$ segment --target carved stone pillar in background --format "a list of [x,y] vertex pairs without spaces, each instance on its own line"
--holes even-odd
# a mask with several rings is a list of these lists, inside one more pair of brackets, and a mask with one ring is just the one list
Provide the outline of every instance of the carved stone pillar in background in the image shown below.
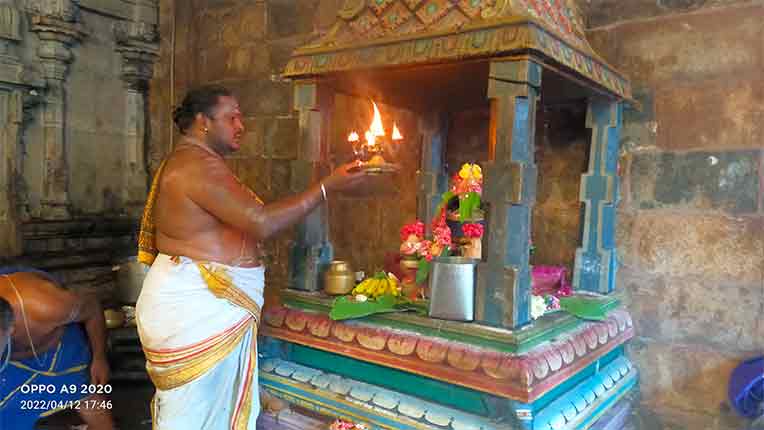
[[147,131],[148,118],[147,99],[149,83],[153,73],[153,65],[158,56],[158,35],[155,25],[141,22],[118,22],[114,29],[118,50],[122,57],[122,70],[121,74],[126,90],[126,141],[124,146],[122,199],[129,215],[139,216],[145,201],[147,186],[146,144],[148,140]]
[[19,223],[17,214],[15,178],[17,173],[16,162],[23,116],[23,92],[27,89],[24,80],[24,68],[16,52],[16,44],[21,40],[20,27],[20,11],[7,2],[0,4],[0,256],[13,256],[21,253],[21,245]]
[[44,168],[42,170],[41,206],[39,216],[46,219],[65,219],[69,217],[68,174],[66,155],[65,129],[66,125],[66,98],[65,85],[69,64],[73,58],[71,47],[84,37],[84,33],[77,21],[77,6],[70,0],[40,2],[33,6],[32,10],[41,14],[33,16],[31,30],[37,34],[40,40],[37,53],[40,60],[40,67],[46,87],[42,116]]

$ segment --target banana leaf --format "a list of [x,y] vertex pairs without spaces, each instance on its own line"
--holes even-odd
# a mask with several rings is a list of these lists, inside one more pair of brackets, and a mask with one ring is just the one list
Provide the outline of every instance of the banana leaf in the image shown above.
[[329,315],[332,320],[340,320],[358,318],[374,314],[380,313],[397,312],[402,310],[396,308],[397,301],[395,297],[391,295],[383,295],[376,299],[372,299],[362,302],[357,301],[351,296],[342,296],[335,299],[333,303],[332,308]]
[[611,300],[607,297],[603,297],[580,295],[560,298],[560,306],[562,310],[566,311],[575,316],[583,319],[601,321],[605,319],[610,307],[605,303]]
[[418,316],[427,316],[429,309],[429,301],[420,299],[414,300],[401,296],[397,298],[396,308],[403,311],[411,311],[415,312]]
[[416,274],[415,284],[420,285],[424,283],[429,275],[430,267],[430,262],[424,258],[419,259],[419,265]]

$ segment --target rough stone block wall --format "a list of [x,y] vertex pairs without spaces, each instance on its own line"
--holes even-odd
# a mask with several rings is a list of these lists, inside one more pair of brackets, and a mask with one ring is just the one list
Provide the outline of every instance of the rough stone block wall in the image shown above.
[[618,286],[626,292],[639,335],[630,350],[640,369],[644,428],[737,429],[746,427],[728,407],[726,389],[731,371],[741,360],[764,353],[764,202],[762,196],[764,173],[764,25],[764,3],[744,1],[588,1],[592,46],[631,78],[643,110],[626,112],[621,165],[623,185],[619,224],[619,250],[622,261]]
[[[297,155],[297,116],[292,107],[292,85],[279,77],[293,50],[327,29],[333,22],[336,12],[341,6],[341,1],[297,0],[240,1],[162,0],[160,4],[160,58],[152,83],[151,104],[159,114],[152,120],[151,168],[155,169],[159,160],[168,152],[177,136],[169,132],[172,126],[170,110],[180,102],[187,89],[203,83],[218,83],[226,86],[238,96],[245,119],[246,134],[242,150],[230,159],[230,165],[242,181],[251,187],[267,202],[290,194],[291,162]],[[266,245],[269,262],[268,285],[282,285],[286,282],[289,245],[295,234],[288,230]],[[268,299],[273,298],[274,288],[268,288]]]

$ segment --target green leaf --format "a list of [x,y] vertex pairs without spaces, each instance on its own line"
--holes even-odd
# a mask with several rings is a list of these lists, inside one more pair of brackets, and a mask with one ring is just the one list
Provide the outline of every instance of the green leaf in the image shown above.
[[443,207],[447,205],[450,200],[454,197],[454,193],[451,191],[447,191],[442,194],[442,198],[440,204],[438,208],[438,212]]
[[418,286],[425,282],[429,274],[430,264],[425,258],[419,260],[419,264],[416,275],[416,279],[415,281]]
[[470,192],[465,194],[464,198],[460,198],[459,203],[459,217],[461,222],[467,222],[472,220],[474,215],[474,211],[480,206],[481,200],[480,195],[474,192]]
[[474,219],[475,213],[474,215],[475,210],[479,208],[480,204],[480,195],[474,192],[469,192],[466,198],[468,202],[468,217],[465,221]]
[[605,320],[608,308],[603,305],[603,301],[607,301],[607,298],[594,297],[589,297],[581,295],[575,295],[573,296],[560,298],[560,308],[579,318],[600,321]]
[[464,222],[470,212],[470,208],[468,207],[469,203],[468,203],[466,198],[460,198],[459,201],[459,220],[460,222]]
[[334,301],[329,315],[332,320],[341,320],[354,318],[358,318],[378,313],[386,313],[400,311],[396,307],[397,302],[395,297],[391,295],[384,295],[375,299],[370,299],[364,302],[358,302],[351,296],[345,296],[339,297]]
[[429,308],[429,301],[425,300],[412,300],[402,296],[398,297],[398,301],[395,308],[405,311],[412,311],[417,313],[418,315],[425,316],[428,314]]

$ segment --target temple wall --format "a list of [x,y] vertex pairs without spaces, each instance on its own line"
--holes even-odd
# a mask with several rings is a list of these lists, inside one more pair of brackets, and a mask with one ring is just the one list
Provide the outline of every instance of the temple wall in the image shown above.
[[730,1],[597,1],[588,3],[592,45],[610,62],[617,65],[631,78],[643,110],[626,112],[620,167],[623,181],[619,228],[619,250],[622,261],[618,285],[628,295],[638,337],[631,345],[631,354],[640,369],[645,428],[730,429],[746,428],[730,411],[726,393],[729,374],[741,360],[764,353],[764,202],[762,196],[764,173],[764,6],[762,2]]
[[[739,361],[764,350],[764,166],[764,94],[763,5],[761,1],[703,1],[593,0],[581,3],[589,17],[590,39],[596,50],[633,80],[642,110],[627,110],[619,169],[623,180],[618,239],[621,264],[618,282],[637,324],[638,337],[629,350],[641,370],[641,418],[644,429],[739,429],[741,425],[726,402],[726,385],[730,372]],[[267,201],[290,194],[291,162],[297,155],[297,119],[292,107],[292,87],[278,77],[291,51],[328,28],[342,0],[190,1],[167,0],[160,2],[161,55],[151,89],[152,168],[173,143],[170,109],[192,85],[213,82],[224,84],[239,94],[248,131],[244,150],[229,161],[238,175]],[[333,237],[337,251],[353,253],[358,264],[380,258],[376,249],[368,244],[380,239],[379,220],[400,221],[400,216],[388,217],[383,204],[369,200],[353,207],[353,217],[367,221],[350,223]],[[542,185],[535,214],[550,213],[549,226],[535,225],[534,235],[548,235],[555,222],[566,226],[575,217],[576,200],[562,183]],[[269,285],[280,286],[286,280],[288,248],[293,233],[287,232],[269,244]],[[585,137],[553,134],[540,145],[543,149],[586,147]],[[547,159],[538,169],[579,169],[582,160],[566,157]],[[548,254],[544,259],[567,258],[562,247],[559,255]]]
[[148,139],[146,91],[156,55],[158,3],[153,0],[55,0],[1,0],[0,5],[0,120],[3,128],[0,155],[0,263],[29,265],[55,272],[69,286],[101,289],[106,297],[113,284],[112,266],[118,257],[135,252],[135,230],[146,193],[147,172],[145,158]]

